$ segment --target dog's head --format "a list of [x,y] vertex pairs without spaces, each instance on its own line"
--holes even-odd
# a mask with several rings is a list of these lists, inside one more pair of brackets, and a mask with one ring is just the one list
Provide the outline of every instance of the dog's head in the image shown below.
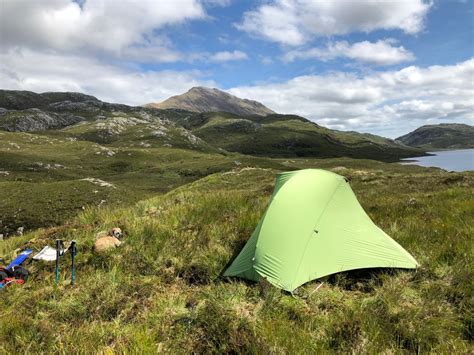
[[120,228],[116,227],[115,227],[110,231],[110,235],[118,239],[121,239],[122,237],[122,230]]

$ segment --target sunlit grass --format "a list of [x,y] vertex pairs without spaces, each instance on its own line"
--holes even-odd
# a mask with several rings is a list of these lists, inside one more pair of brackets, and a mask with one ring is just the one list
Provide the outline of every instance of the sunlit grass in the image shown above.
[[[399,353],[405,352],[466,353],[472,351],[473,299],[472,243],[474,212],[474,175],[470,173],[450,174],[432,170],[350,160],[334,160],[331,167],[352,178],[351,184],[361,203],[373,220],[412,254],[422,264],[417,271],[396,271],[344,273],[306,284],[293,296],[264,283],[252,283],[237,279],[223,279],[219,276],[226,265],[245,243],[261,216],[269,200],[276,171],[267,169],[246,169],[214,174],[160,196],[126,207],[88,208],[68,225],[55,230],[45,229],[0,243],[0,255],[9,259],[17,248],[29,246],[37,250],[57,238],[76,239],[80,248],[77,258],[77,287],[69,286],[69,259],[63,259],[60,285],[55,287],[53,264],[31,264],[32,277],[25,285],[4,290],[0,310],[0,352],[85,352],[216,352],[291,353],[336,352]],[[124,232],[124,245],[104,255],[92,254],[95,233],[118,225]],[[331,165],[331,161],[306,161],[299,166]]]

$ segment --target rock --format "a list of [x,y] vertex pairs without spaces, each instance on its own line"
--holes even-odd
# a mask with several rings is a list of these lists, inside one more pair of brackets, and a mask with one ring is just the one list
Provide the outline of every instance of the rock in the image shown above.
[[90,177],[81,179],[79,180],[83,181],[87,181],[101,187],[114,188],[115,190],[116,186],[112,184],[103,180],[97,178],[93,178]]
[[410,198],[407,203],[408,205],[413,206],[417,204],[417,200],[414,198]]
[[61,113],[61,114],[50,112],[43,112],[42,110],[35,108],[30,108],[30,109],[15,111],[17,110],[11,110],[4,114],[5,120],[0,124],[0,128],[10,131],[15,131],[28,132],[62,128],[77,123],[84,120],[84,118],[70,113]]
[[24,227],[22,226],[18,228],[16,232],[18,236],[22,236],[24,232]]
[[118,239],[114,237],[110,236],[105,236],[97,239],[94,244],[94,252],[99,253],[105,252],[106,251],[117,247],[121,245],[121,241]]

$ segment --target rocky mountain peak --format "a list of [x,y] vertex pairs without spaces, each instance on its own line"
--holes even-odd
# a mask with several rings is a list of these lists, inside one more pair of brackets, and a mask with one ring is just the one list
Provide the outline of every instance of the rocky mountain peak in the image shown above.
[[180,95],[173,96],[162,102],[158,103],[151,103],[145,106],[150,107],[164,109],[181,109],[194,112],[211,112],[220,111],[227,112],[239,115],[254,115],[265,116],[276,112],[268,108],[261,103],[256,101],[246,99],[242,99],[228,93],[215,88],[199,87],[193,87],[185,93]]

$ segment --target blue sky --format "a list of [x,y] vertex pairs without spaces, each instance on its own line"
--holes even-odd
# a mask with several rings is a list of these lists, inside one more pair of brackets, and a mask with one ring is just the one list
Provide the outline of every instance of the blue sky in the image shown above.
[[[165,68],[183,70],[196,68],[209,72],[209,76],[217,81],[222,88],[228,89],[236,86],[262,82],[284,80],[297,76],[337,70],[349,72],[356,70],[373,70],[371,66],[355,66],[353,60],[341,58],[326,62],[310,59],[286,63],[279,59],[290,48],[277,42],[270,42],[238,30],[235,25],[239,23],[245,11],[258,8],[258,2],[245,0],[234,2],[225,7],[214,6],[207,10],[212,19],[208,21],[194,21],[182,26],[177,32],[175,28],[167,28],[166,33],[180,51],[185,52],[240,50],[248,54],[248,60],[227,63],[216,68],[215,63],[178,63],[143,65],[144,70]],[[364,41],[374,42],[388,38],[396,39],[405,48],[417,57],[408,64],[423,66],[453,64],[470,59],[474,54],[474,22],[473,1],[465,1],[446,0],[434,2],[425,20],[424,29],[413,35],[397,30],[377,30],[369,33],[355,32],[344,35],[312,38],[304,47],[320,46],[327,42],[344,40],[353,43]],[[407,61],[387,66],[377,66],[376,70],[390,70],[406,67]],[[262,64],[262,58],[272,58],[272,64]]]
[[38,91],[79,91],[94,95],[103,100],[137,105],[162,100],[198,85],[217,87],[241,97],[258,100],[278,112],[299,114],[329,128],[368,132],[395,137],[424,124],[447,122],[474,123],[474,0],[458,1],[402,0],[398,1],[344,0],[321,1],[299,0],[120,0],[0,0],[0,80],[2,88]]

